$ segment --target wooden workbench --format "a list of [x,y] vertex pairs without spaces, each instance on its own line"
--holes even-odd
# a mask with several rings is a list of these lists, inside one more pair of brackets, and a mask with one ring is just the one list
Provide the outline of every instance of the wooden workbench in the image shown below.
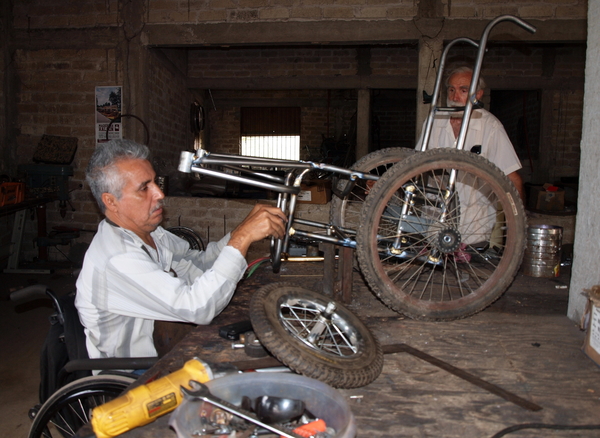
[[[599,423],[597,413],[600,409],[600,368],[581,352],[584,334],[566,316],[568,290],[556,287],[568,284],[568,273],[565,269],[559,278],[545,279],[528,277],[520,274],[505,296],[485,311],[464,320],[445,322],[426,322],[407,319],[386,308],[371,294],[358,273],[353,276],[352,303],[347,306],[367,324],[387,350],[382,375],[366,387],[338,391],[346,397],[356,418],[358,437],[443,437],[447,438],[490,437],[506,427],[523,423],[578,425]],[[320,263],[286,263],[279,274],[273,274],[268,265],[261,266],[253,277],[240,283],[231,305],[209,325],[194,329],[141,378],[140,382],[178,369],[186,360],[196,357],[213,362],[253,361],[241,350],[231,350],[231,342],[217,336],[219,326],[247,318],[247,304],[253,292],[264,284],[276,281],[292,281],[312,290],[320,290],[323,269]],[[122,435],[126,438],[176,438],[175,432],[169,429],[168,414],[155,422]],[[540,430],[525,430],[518,433],[519,438],[540,436]],[[551,436],[596,436],[598,430],[582,432],[578,435],[546,435]],[[504,398],[490,389],[498,388],[517,399]],[[492,386],[478,385],[477,379]]]

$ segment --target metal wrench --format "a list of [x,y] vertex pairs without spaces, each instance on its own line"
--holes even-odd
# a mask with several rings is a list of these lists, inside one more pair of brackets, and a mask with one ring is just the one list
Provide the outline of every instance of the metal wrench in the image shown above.
[[258,419],[255,415],[236,406],[211,394],[210,389],[205,385],[197,381],[191,380],[190,382],[191,390],[182,386],[181,390],[186,400],[193,401],[201,400],[210,403],[219,408],[270,431],[286,438],[301,438],[300,435],[291,432],[287,432],[277,427],[264,423]]

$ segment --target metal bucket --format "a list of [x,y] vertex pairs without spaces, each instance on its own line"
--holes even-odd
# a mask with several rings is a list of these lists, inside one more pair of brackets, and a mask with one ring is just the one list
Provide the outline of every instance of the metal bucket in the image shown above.
[[535,277],[551,278],[560,276],[560,267],[562,240],[563,228],[555,225],[533,225],[528,227],[527,236],[527,243],[524,255],[523,264],[523,274]]

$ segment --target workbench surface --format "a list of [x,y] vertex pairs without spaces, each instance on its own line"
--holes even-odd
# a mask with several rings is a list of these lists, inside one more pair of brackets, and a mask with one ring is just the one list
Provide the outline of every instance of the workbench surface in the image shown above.
[[[383,372],[374,382],[364,387],[340,391],[347,399],[356,419],[359,437],[490,437],[507,427],[522,423],[540,423],[570,425],[586,425],[600,423],[597,414],[600,410],[600,368],[581,352],[584,334],[566,315],[569,290],[555,287],[568,284],[568,274],[564,269],[560,278],[548,279],[527,277],[520,274],[504,296],[491,307],[472,317],[452,322],[427,322],[410,320],[386,308],[370,292],[358,272],[354,275],[352,303],[347,306],[369,326],[386,350]],[[242,281],[230,305],[208,326],[196,327],[140,379],[140,383],[150,378],[164,375],[181,367],[187,360],[196,357],[212,362],[233,362],[262,360],[247,357],[242,349],[233,350],[230,342],[218,336],[218,327],[249,318],[247,312],[249,300],[253,292],[266,283],[289,281],[317,291],[322,290],[322,263],[285,263],[279,274],[273,274],[268,264],[261,266],[251,278]],[[122,435],[127,438],[175,438],[176,433],[167,427],[168,414],[155,422]],[[519,432],[518,437],[561,436],[533,429]],[[596,436],[597,430],[584,432],[580,436]],[[504,398],[494,390],[504,391]]]

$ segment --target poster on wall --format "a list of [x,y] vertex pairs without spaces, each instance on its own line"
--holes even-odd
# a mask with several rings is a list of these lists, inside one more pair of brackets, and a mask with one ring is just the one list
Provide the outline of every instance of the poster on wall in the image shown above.
[[122,86],[99,86],[95,88],[96,110],[96,143],[106,142],[107,140],[118,139],[122,139],[122,124],[121,120],[122,96]]

